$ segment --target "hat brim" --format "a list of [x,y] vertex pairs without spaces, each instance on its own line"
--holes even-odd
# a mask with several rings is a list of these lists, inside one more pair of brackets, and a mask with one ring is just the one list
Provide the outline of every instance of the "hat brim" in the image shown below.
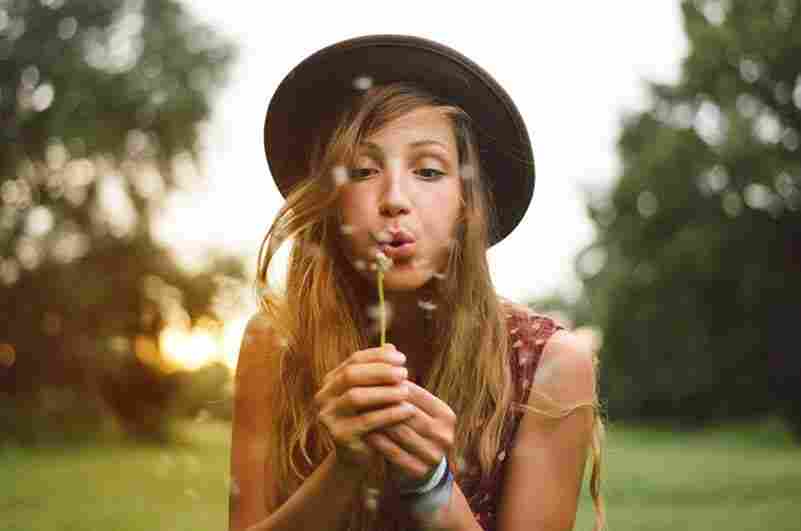
[[280,84],[269,104],[264,124],[264,146],[271,173],[282,195],[286,197],[290,189],[307,175],[310,153],[317,137],[340,111],[343,103],[349,101],[362,90],[356,80],[367,80],[376,85],[402,81],[418,84],[433,94],[460,107],[470,115],[478,140],[482,170],[493,198],[497,215],[497,226],[490,236],[491,246],[511,233],[524,216],[533,195],[535,176],[532,147],[524,122],[507,92],[483,69],[457,51],[430,40],[404,35],[371,35],[347,40],[327,47],[308,57],[290,72]]

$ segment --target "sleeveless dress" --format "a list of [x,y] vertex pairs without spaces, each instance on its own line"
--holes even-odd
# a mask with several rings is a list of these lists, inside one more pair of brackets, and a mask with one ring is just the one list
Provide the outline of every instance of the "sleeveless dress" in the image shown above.
[[[522,305],[502,300],[506,309],[510,348],[509,357],[512,380],[515,384],[514,402],[526,404],[528,400],[545,344],[556,331],[566,328],[549,317],[534,312]],[[495,531],[498,505],[504,483],[506,464],[505,458],[511,451],[523,412],[515,409],[503,431],[502,440],[495,466],[489,476],[481,479],[477,464],[465,463],[463,470],[453,476],[464,494],[480,526],[486,531]]]

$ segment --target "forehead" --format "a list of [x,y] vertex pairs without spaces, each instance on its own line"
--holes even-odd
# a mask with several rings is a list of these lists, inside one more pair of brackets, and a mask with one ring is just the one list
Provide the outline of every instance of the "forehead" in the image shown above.
[[432,140],[443,144],[446,148],[455,149],[456,141],[453,130],[451,120],[441,112],[430,107],[426,107],[409,112],[391,121],[379,130],[367,137],[365,141],[380,145],[399,142],[406,145],[425,140]]

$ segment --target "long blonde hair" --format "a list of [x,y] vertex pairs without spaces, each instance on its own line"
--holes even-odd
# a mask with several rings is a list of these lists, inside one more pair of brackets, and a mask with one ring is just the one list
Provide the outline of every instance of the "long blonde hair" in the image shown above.
[[[260,247],[257,277],[260,308],[283,342],[276,382],[280,382],[273,410],[268,412],[271,422],[268,460],[278,488],[278,505],[287,500],[334,447],[332,436],[318,426],[312,398],[327,374],[355,351],[379,345],[378,340],[370,331],[363,280],[354,273],[340,246],[341,230],[337,208],[339,184],[331,177],[337,167],[350,165],[359,143],[392,121],[421,107],[434,107],[453,123],[460,166],[470,165],[473,178],[462,180],[462,215],[458,221],[445,275],[434,279],[421,289],[437,304],[424,332],[431,345],[432,364],[422,385],[447,403],[458,416],[455,448],[448,458],[451,463],[463,462],[471,448],[483,474],[490,474],[505,424],[511,412],[514,388],[506,358],[497,354],[508,349],[504,314],[492,284],[485,250],[496,228],[491,193],[483,184],[473,128],[467,113],[405,83],[370,87],[342,112],[330,135],[322,135],[311,153],[308,175],[291,189]],[[348,530],[391,529],[384,511],[368,511],[360,501],[353,506]],[[267,272],[275,253],[287,239],[293,239],[283,292],[270,287]],[[385,466],[380,461],[369,471],[368,484],[383,487],[388,485]]]

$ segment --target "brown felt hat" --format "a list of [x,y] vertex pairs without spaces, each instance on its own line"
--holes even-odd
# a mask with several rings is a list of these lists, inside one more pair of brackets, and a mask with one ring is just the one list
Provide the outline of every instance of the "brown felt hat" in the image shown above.
[[524,122],[508,94],[486,71],[458,52],[434,41],[408,35],[368,35],[333,44],[307,57],[284,78],[270,101],[264,125],[264,146],[271,173],[282,196],[286,197],[290,189],[307,174],[310,154],[318,134],[324,134],[342,108],[370,84],[378,85],[401,81],[418,85],[442,100],[460,107],[470,115],[478,139],[483,176],[494,198],[497,214],[497,230],[489,237],[492,246],[510,234],[524,216],[533,195],[535,176],[532,147]]

